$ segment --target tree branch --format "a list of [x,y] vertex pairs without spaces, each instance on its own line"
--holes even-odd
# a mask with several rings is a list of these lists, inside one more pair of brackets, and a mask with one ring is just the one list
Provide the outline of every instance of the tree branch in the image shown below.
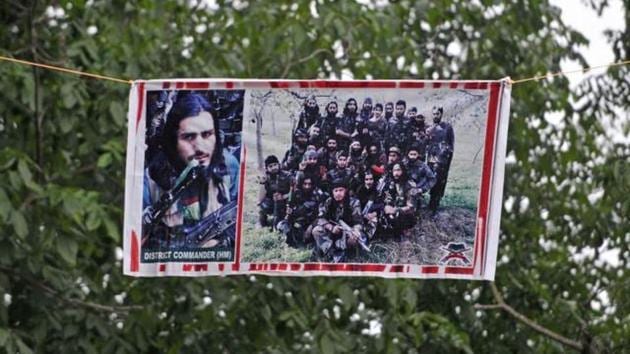
[[315,57],[319,54],[328,52],[331,53],[329,49],[321,48],[319,48],[308,55],[293,62],[294,61],[289,61],[289,62],[285,68],[281,76],[281,78],[286,78],[290,69],[294,66],[305,62]]
[[501,310],[506,312],[516,319],[537,332],[558,342],[578,351],[583,351],[584,347],[580,342],[567,338],[547,328],[540,325],[517,311],[505,302],[501,294],[494,283],[490,284],[496,304],[475,304],[473,308],[481,310]]
[[140,310],[145,307],[139,305],[119,306],[105,305],[97,303],[64,297],[56,290],[47,285],[41,281],[30,276],[19,272],[9,267],[0,266],[0,270],[11,277],[23,279],[27,284],[34,288],[41,290],[46,294],[59,300],[66,304],[75,306],[76,307],[83,307],[100,312],[115,313],[126,313],[132,310]]

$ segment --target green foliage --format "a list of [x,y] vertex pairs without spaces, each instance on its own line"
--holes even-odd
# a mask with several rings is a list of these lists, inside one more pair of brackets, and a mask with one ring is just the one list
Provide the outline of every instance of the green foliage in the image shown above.
[[[191,279],[134,279],[122,276],[118,253],[123,207],[126,86],[4,63],[0,65],[0,259],[0,347],[7,352],[77,352],[100,353],[153,352],[490,352],[565,352],[567,348],[496,310],[477,311],[472,304],[494,301],[485,284],[457,281],[243,277]],[[500,2],[492,0],[400,1],[381,7],[348,1],[219,1],[217,10],[187,1],[61,1],[48,5],[31,2],[5,1],[0,8],[1,55],[36,60],[123,78],[191,77],[326,78],[348,72],[356,78],[519,78],[558,70],[563,58],[585,62],[576,49],[586,38],[562,23],[559,10],[545,0]],[[628,283],[630,183],[627,112],[629,106],[628,67],[617,67],[571,91],[565,78],[514,86],[508,152],[515,162],[507,166],[505,195],[511,208],[503,213],[497,284],[507,303],[542,326],[583,343],[585,351],[621,352],[630,346]],[[628,28],[608,35],[617,60],[628,59]],[[609,116],[627,140],[613,138],[602,122]],[[597,259],[608,249],[618,252],[619,262],[610,264]],[[594,254],[581,260],[571,256],[586,250]],[[551,111],[560,115],[559,120],[549,119]],[[460,53],[448,47],[459,42]],[[607,2],[590,1],[597,7]],[[626,20],[630,5],[625,1]]]

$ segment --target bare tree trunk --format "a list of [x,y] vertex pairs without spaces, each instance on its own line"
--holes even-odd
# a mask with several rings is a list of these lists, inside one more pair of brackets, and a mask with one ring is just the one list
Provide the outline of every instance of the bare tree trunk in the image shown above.
[[272,133],[274,137],[277,136],[276,130],[275,115],[272,115],[271,119],[272,127]]
[[262,140],[262,115],[259,111],[255,113],[256,127],[256,145],[257,155],[258,169],[261,171],[265,170],[264,169],[263,161]]

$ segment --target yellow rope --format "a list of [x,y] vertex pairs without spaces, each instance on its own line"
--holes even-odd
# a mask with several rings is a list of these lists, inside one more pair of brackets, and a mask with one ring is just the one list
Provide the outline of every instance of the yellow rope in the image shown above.
[[112,77],[95,74],[65,68],[61,67],[44,64],[23,60],[0,56],[0,60],[3,60],[16,63],[44,68],[46,69],[59,71],[74,74],[93,78],[97,79],[113,81],[120,83],[131,84],[134,82],[132,80],[128,80]]
[[[0,60],[3,60],[11,62],[39,67],[47,69],[59,71],[93,78],[97,79],[108,80],[120,83],[133,84],[133,80],[128,80],[112,77],[89,73],[65,68],[61,67],[44,64],[23,60],[0,56]],[[530,81],[536,81],[552,77],[581,72],[585,73],[593,69],[620,66],[630,64],[630,60],[626,60],[624,61],[616,62],[602,65],[594,66],[582,69],[558,72],[515,80],[509,80],[512,85],[518,84]]]
[[589,67],[582,69],[573,70],[553,73],[526,78],[523,79],[513,80],[510,81],[512,85],[531,81],[537,81],[542,79],[580,72],[585,73],[591,70],[599,68],[618,66],[626,65],[630,63],[630,60],[626,60],[624,61],[616,62],[607,64]]

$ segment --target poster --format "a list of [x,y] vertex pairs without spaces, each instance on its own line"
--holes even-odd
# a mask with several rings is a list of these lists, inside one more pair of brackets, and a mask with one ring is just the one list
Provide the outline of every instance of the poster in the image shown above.
[[134,83],[130,95],[124,231],[124,273],[133,276],[188,276],[250,274],[305,276],[366,276],[423,278],[493,279],[497,253],[511,87],[507,81],[309,81],[211,80],[142,80]]

